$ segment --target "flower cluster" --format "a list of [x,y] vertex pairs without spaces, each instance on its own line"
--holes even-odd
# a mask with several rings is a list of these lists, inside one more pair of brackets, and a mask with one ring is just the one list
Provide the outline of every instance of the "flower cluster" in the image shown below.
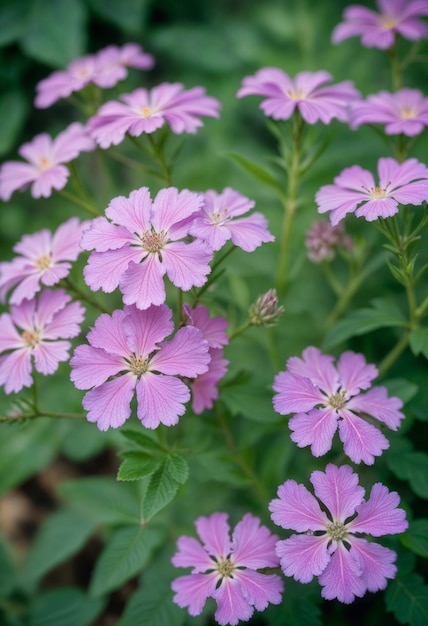
[[331,261],[335,256],[336,250],[341,249],[351,251],[353,250],[353,242],[351,237],[345,231],[343,224],[338,224],[334,226],[327,220],[319,220],[314,223],[306,235],[305,243],[307,250],[307,255],[310,260],[315,263],[320,263],[324,261]]

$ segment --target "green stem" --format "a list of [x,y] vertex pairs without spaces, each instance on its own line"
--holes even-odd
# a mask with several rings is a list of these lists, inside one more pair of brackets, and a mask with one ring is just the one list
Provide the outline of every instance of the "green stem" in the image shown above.
[[237,337],[242,334],[249,328],[252,326],[251,322],[248,320],[234,331],[230,334],[229,339],[230,342]]
[[170,168],[167,163],[164,156],[163,152],[159,145],[156,142],[151,134],[147,134],[148,138],[153,151],[153,153],[159,164],[162,172],[163,173],[163,177],[166,187],[170,187],[172,185]]
[[87,294],[73,283],[71,281],[68,277],[61,280],[65,287],[72,291],[82,299],[95,308],[99,310],[103,313],[107,313],[110,314],[110,311],[100,303],[92,297]]
[[384,358],[380,364],[378,370],[380,376],[384,375],[389,368],[393,365],[405,350],[409,343],[409,339],[410,331],[406,331],[405,333],[391,350]]
[[178,287],[177,294],[177,325],[180,326],[183,324],[183,291],[179,288]]
[[387,52],[391,62],[392,76],[393,90],[397,91],[401,88],[402,84],[402,71],[397,52],[397,37],[393,45]]
[[10,423],[23,420],[35,419],[40,418],[47,417],[51,418],[72,419],[83,419],[86,417],[85,414],[58,412],[43,411],[38,409],[31,413],[19,413],[12,416],[0,416],[0,423]]
[[56,192],[63,197],[69,200],[78,206],[84,209],[93,216],[97,217],[100,216],[100,213],[96,207],[92,204],[82,199],[68,191],[63,189]]

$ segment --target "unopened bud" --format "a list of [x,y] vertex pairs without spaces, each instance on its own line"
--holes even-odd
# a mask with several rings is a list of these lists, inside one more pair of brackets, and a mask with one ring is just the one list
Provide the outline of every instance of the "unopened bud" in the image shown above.
[[269,327],[275,325],[284,311],[284,306],[278,306],[278,300],[275,289],[270,289],[268,292],[258,297],[254,303],[249,307],[249,317],[252,325]]
[[331,261],[335,256],[336,250],[340,248],[351,251],[353,250],[353,242],[351,238],[345,231],[342,223],[333,226],[328,220],[322,220],[314,223],[306,235],[306,245],[308,258],[315,263],[320,263],[324,261]]

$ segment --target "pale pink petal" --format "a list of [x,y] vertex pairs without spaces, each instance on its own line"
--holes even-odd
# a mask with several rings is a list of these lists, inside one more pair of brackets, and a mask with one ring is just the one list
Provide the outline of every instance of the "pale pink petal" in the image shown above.
[[276,604],[280,604],[282,599],[281,595],[284,587],[283,582],[279,576],[275,575],[268,575],[249,569],[243,570],[235,570],[233,576],[237,579],[241,586],[241,591],[243,596],[249,604],[253,606],[259,611],[264,611],[267,607],[269,603]]
[[151,306],[147,309],[142,311],[133,306],[127,306],[124,310],[123,330],[127,340],[127,344],[131,352],[135,353],[138,358],[146,359],[158,346],[159,342],[172,333],[174,326],[172,319],[172,311],[165,305]]
[[286,576],[293,576],[295,580],[304,583],[308,583],[312,580],[314,576],[319,576],[326,568],[331,558],[327,548],[329,537],[325,535],[321,536],[307,535],[292,535],[289,539],[278,541],[276,551],[281,563],[281,568]]
[[76,301],[66,306],[55,314],[52,320],[45,326],[43,333],[43,339],[47,339],[70,338],[76,337],[80,332],[80,325],[84,318],[85,311],[79,302]]
[[329,355],[322,354],[318,348],[310,346],[303,351],[303,358],[291,357],[287,362],[287,369],[291,374],[309,379],[312,383],[328,393],[336,393],[338,386],[338,374],[333,364],[334,358]]
[[77,347],[71,360],[70,365],[72,369],[70,377],[75,386],[79,389],[88,389],[102,384],[111,376],[116,376],[118,373],[127,369],[124,360],[119,356],[107,353],[105,350],[86,345],[82,345]]
[[268,507],[271,513],[271,517],[274,523],[286,529],[292,529],[300,532],[325,530],[330,521],[321,509],[317,500],[304,486],[290,479],[280,486],[277,492],[278,498],[271,501]]
[[347,408],[354,412],[364,413],[375,418],[384,423],[393,430],[397,430],[405,416],[399,409],[403,406],[401,399],[394,397],[388,398],[387,391],[385,387],[376,387],[363,394],[358,395],[347,402]]
[[150,369],[159,371],[164,374],[171,375],[179,375],[194,378],[208,370],[208,365],[211,359],[209,352],[209,345],[203,338],[202,333],[195,327],[188,326],[179,329],[171,340],[162,344],[161,348],[153,357],[150,362]]
[[169,278],[174,285],[185,291],[189,290],[193,287],[200,287],[204,285],[207,280],[207,276],[211,271],[209,264],[213,255],[212,251],[201,241],[196,240],[188,244],[180,241],[166,244],[162,251],[162,257],[163,265]]
[[129,355],[130,349],[124,329],[124,319],[125,315],[124,311],[119,310],[115,310],[110,317],[108,314],[103,314],[98,317],[93,328],[87,333],[87,339],[94,348],[99,348],[112,355],[116,355],[121,357],[125,357]]
[[228,522],[228,515],[225,513],[215,513],[208,517],[200,517],[196,520],[195,524],[197,532],[207,552],[218,560],[227,558],[231,551],[232,547],[230,539],[230,528]]
[[394,563],[397,557],[395,552],[376,543],[370,543],[361,538],[353,537],[352,539],[351,554],[352,558],[357,561],[362,569],[361,579],[363,579],[368,591],[375,592],[386,588],[387,584],[387,579],[395,578],[397,569]]
[[381,455],[382,451],[389,448],[389,442],[376,426],[368,423],[351,412],[343,409],[339,412],[343,419],[339,421],[339,436],[344,445],[344,453],[355,463],[363,462],[368,465],[372,465],[376,457]]
[[123,295],[123,302],[128,305],[135,304],[138,309],[144,310],[153,305],[160,305],[164,303],[166,298],[165,286],[163,279],[165,272],[164,263],[161,263],[157,254],[149,254],[142,263],[131,262],[128,267],[122,274],[120,278],[120,289]]
[[27,275],[16,288],[11,295],[9,299],[9,303],[12,304],[17,305],[21,304],[24,299],[32,299],[39,292],[41,288],[40,281],[40,274],[35,273],[32,275]]
[[[65,308],[68,310],[66,306],[71,299],[70,295],[66,293],[64,289],[55,289],[57,290],[46,291],[42,291],[35,306],[34,320],[38,327],[43,327],[51,323],[56,315]],[[23,304],[21,304],[19,310],[23,310]],[[18,307],[14,310],[14,315],[18,311]]]
[[172,188],[161,189],[154,200],[152,224],[156,232],[164,231],[168,232],[173,225],[183,220],[198,211],[202,205],[203,201],[203,196],[187,190],[179,192],[176,188]]
[[340,542],[327,567],[318,579],[320,584],[323,588],[321,593],[322,597],[328,600],[338,599],[341,602],[348,604],[352,603],[356,597],[361,597],[365,594],[367,587],[362,577],[362,568],[358,562],[352,556]]
[[270,532],[268,528],[264,526],[260,526],[260,520],[249,513],[247,513],[234,529],[232,536],[233,561],[236,566],[243,566],[254,570],[265,567],[276,567],[278,564],[278,559],[275,552],[275,545],[278,537]]
[[14,192],[18,190],[23,190],[27,188],[29,184],[35,180],[39,174],[39,170],[32,165],[17,161],[7,161],[0,167],[0,197],[4,202],[8,202]]
[[6,394],[17,393],[24,387],[31,387],[33,380],[31,376],[31,351],[25,347],[16,350],[0,358],[0,386],[4,386],[4,390]]
[[205,241],[213,251],[217,251],[221,249],[226,242],[231,238],[231,228],[226,224],[217,224],[205,217],[196,217],[189,227],[189,232],[194,236]]
[[334,521],[344,521],[355,513],[356,507],[363,501],[365,490],[358,484],[359,478],[357,473],[354,473],[351,467],[347,465],[338,467],[331,463],[326,466],[325,473],[317,470],[312,473],[310,479],[314,487],[315,494],[330,512],[331,516]]
[[107,217],[115,223],[127,229],[129,234],[134,233],[140,234],[150,229],[152,210],[152,202],[148,187],[142,187],[131,192],[129,198],[121,196],[112,199],[105,212]]
[[52,251],[52,257],[54,261],[65,260],[72,261],[76,260],[81,252],[80,242],[84,229],[88,227],[90,223],[89,221],[81,222],[77,217],[73,217],[68,220],[59,226],[55,233],[53,234],[51,247]]
[[178,550],[171,560],[172,564],[176,567],[193,567],[192,573],[199,573],[204,572],[215,567],[215,563],[209,556],[198,541],[195,538],[183,536],[177,540],[177,546]]
[[160,374],[156,375],[150,372],[146,372],[139,380],[136,387],[138,405],[137,416],[145,427],[151,429],[155,428],[161,423],[170,426],[177,424],[179,416],[183,415],[186,410],[184,405],[190,398],[190,392],[188,388],[182,381],[177,378]]
[[34,182],[31,188],[31,193],[34,198],[49,197],[52,193],[52,189],[59,190],[64,189],[70,174],[68,168],[64,165],[56,165],[50,169],[42,172]]
[[192,309],[187,303],[183,303],[183,313],[189,321],[189,323],[199,329],[202,333],[206,341],[208,341],[210,348],[220,348],[224,345],[227,345],[229,341],[226,331],[229,323],[225,318],[220,317],[210,318],[210,313],[206,306],[201,304]]
[[85,281],[90,288],[95,291],[101,288],[104,292],[111,293],[118,287],[122,275],[126,270],[131,262],[139,263],[143,255],[142,251],[136,248],[127,246],[117,250],[110,250],[103,252],[92,252],[88,259],[88,263],[83,271]]
[[371,386],[371,382],[378,374],[378,370],[373,364],[367,364],[363,355],[348,351],[341,355],[337,364],[337,369],[341,380],[342,388],[346,391],[348,396],[352,396],[356,394],[362,389],[367,389]]
[[106,431],[109,427],[118,428],[131,416],[131,409],[130,404],[134,394],[136,378],[133,374],[129,373],[104,383],[88,392],[84,397],[82,403],[85,410],[88,411],[87,417],[88,421],[97,423],[99,430]]
[[363,217],[368,221],[374,221],[380,217],[387,218],[395,215],[398,211],[398,204],[396,200],[392,198],[383,198],[381,199],[374,199],[366,202],[355,211],[356,217]]
[[138,240],[128,229],[123,226],[117,226],[109,222],[103,217],[99,217],[92,220],[89,228],[83,232],[81,243],[82,250],[90,250],[94,249],[98,252],[104,252],[108,250],[115,250],[129,245],[138,241]]
[[0,314],[0,353],[9,350],[13,349],[22,348],[24,344],[23,340],[12,321],[10,314],[6,313]]
[[367,502],[362,502],[357,508],[357,517],[347,526],[351,532],[362,532],[370,534],[377,537],[387,534],[395,534],[404,532],[408,526],[404,509],[397,508],[400,502],[399,495],[395,492],[391,492],[384,486],[380,482],[373,485],[370,496]]
[[188,612],[192,616],[200,615],[208,597],[213,597],[215,590],[217,581],[219,577],[217,573],[214,572],[209,574],[199,574],[197,573],[186,576],[180,577],[172,581],[171,587],[175,593],[173,600],[180,608],[188,608]]
[[230,223],[231,238],[234,245],[235,245],[247,252],[252,252],[263,243],[271,242],[275,241],[275,237],[267,230],[267,221],[261,213],[253,213],[252,215],[246,218],[237,219]]
[[56,341],[47,343],[43,342],[38,343],[33,350],[33,354],[35,363],[35,369],[39,372],[45,375],[53,374],[58,368],[59,362],[63,362],[68,360],[69,355],[68,353],[71,346],[70,342],[66,341]]
[[317,387],[315,387],[309,379],[293,375],[286,372],[281,372],[275,376],[273,387],[274,391],[278,392],[273,399],[273,404],[275,411],[281,414],[287,414],[298,411],[309,411],[319,404],[325,404],[326,398]]
[[291,440],[296,443],[301,448],[310,445],[312,453],[316,458],[325,454],[332,448],[332,441],[338,425],[338,417],[335,409],[313,409],[307,414],[303,413],[299,413],[295,415],[290,419],[288,424],[293,433],[290,436]]
[[213,595],[217,602],[217,609],[214,616],[216,621],[221,626],[236,626],[240,620],[244,621],[248,621],[253,614],[254,609],[244,597],[241,586],[236,578],[223,578],[220,587],[216,589]]

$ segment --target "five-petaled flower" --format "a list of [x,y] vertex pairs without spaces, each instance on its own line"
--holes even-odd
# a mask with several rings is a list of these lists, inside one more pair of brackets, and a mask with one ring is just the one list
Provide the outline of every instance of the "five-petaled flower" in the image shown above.
[[380,217],[385,218],[391,217],[397,213],[399,204],[408,205],[419,205],[424,201],[428,201],[428,168],[423,164],[412,158],[400,163],[391,158],[380,158],[378,162],[378,185],[374,179],[373,174],[357,165],[344,169],[334,180],[335,185],[327,185],[320,188],[315,197],[319,213],[324,213],[330,211],[330,219],[333,226],[339,223],[348,213],[352,212],[358,217],[363,217],[368,221],[373,221]]
[[[389,442],[376,426],[366,421],[362,416],[368,416],[396,431],[405,415],[400,410],[403,401],[396,397],[388,398],[386,387],[376,387],[369,389],[372,381],[378,374],[377,368],[371,364],[367,364],[363,355],[349,351],[342,354],[335,368],[332,355],[323,355],[316,347],[307,347],[303,353],[303,358],[291,357],[287,362],[287,371],[279,373],[275,378],[273,388],[277,393],[273,400],[275,410],[281,414],[297,413],[288,421],[292,432],[291,439],[300,447],[311,446],[311,451],[314,456],[321,456],[330,450],[335,432],[339,427],[339,436],[344,446],[344,452],[355,463],[363,462],[369,465],[374,463],[374,457],[381,455],[383,450],[389,448]],[[365,394],[360,391],[370,389]]]
[[208,517],[200,517],[194,522],[203,546],[195,538],[183,536],[177,540],[178,551],[172,558],[173,565],[177,567],[193,567],[192,573],[178,578],[172,582],[172,588],[175,593],[174,602],[183,608],[187,606],[190,615],[195,616],[201,613],[208,597],[213,597],[218,605],[214,618],[222,626],[230,625],[235,626],[239,620],[248,621],[253,614],[254,608],[260,611],[265,610],[269,603],[280,604],[283,583],[280,577],[274,574],[266,574],[257,570],[278,566],[279,560],[275,553],[276,535],[271,534],[267,527],[260,525],[260,520],[248,513],[235,527],[231,540],[227,513],[215,513]]
[[310,72],[304,71],[297,74],[293,80],[281,69],[273,67],[260,69],[255,75],[244,78],[242,86],[237,93],[238,98],[250,95],[257,95],[267,97],[260,106],[266,115],[276,120],[286,120],[290,118],[296,109],[307,124],[314,124],[320,121],[325,124],[329,124],[334,118],[345,123],[349,118],[349,104],[359,98],[359,93],[354,87],[351,81],[345,81],[337,84],[324,86],[332,80],[332,75],[325,71]]
[[309,583],[315,576],[322,587],[322,597],[328,600],[336,599],[349,605],[356,597],[362,597],[367,590],[373,592],[386,588],[387,580],[395,577],[397,569],[394,564],[396,552],[354,534],[364,533],[376,537],[404,532],[408,526],[404,509],[397,508],[400,500],[397,492],[391,492],[381,483],[374,484],[368,500],[364,500],[365,490],[358,483],[358,475],[347,465],[339,467],[329,463],[324,471],[313,471],[310,479],[314,488],[315,497],[303,486],[290,478],[278,488],[278,498],[271,501],[269,507],[273,521],[282,528],[294,530],[301,534],[293,534],[287,539],[278,541],[276,551],[281,560],[281,568],[286,576],[292,576],[301,583]]

